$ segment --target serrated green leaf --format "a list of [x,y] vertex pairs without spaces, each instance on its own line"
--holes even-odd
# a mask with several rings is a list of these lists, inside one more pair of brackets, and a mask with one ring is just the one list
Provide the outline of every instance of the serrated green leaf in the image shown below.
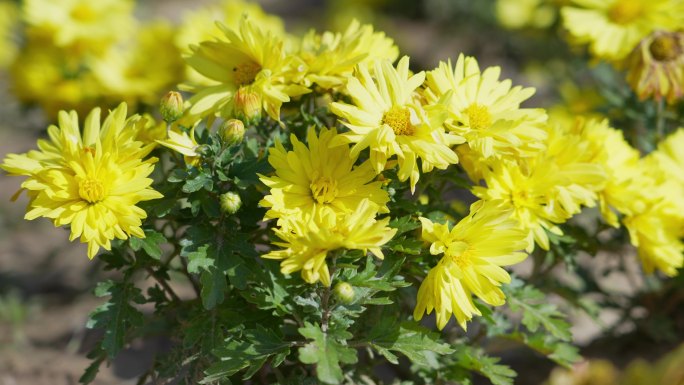
[[455,355],[457,359],[457,365],[465,369],[476,372],[488,378],[493,385],[512,385],[517,373],[505,365],[497,364],[501,359],[485,355],[480,349],[463,344],[456,346]]
[[508,300],[509,307],[514,311],[518,311],[522,312],[522,323],[533,333],[537,331],[541,325],[555,337],[561,340],[567,341],[572,338],[569,324],[564,319],[565,315],[560,312],[554,304],[548,303],[544,294],[535,288],[529,285],[522,285],[519,279],[515,278],[510,285],[504,287]]
[[205,371],[206,377],[200,382],[204,384],[226,379],[228,377],[246,368],[248,369],[243,378],[249,378],[260,369],[269,357],[274,356],[281,362],[283,358],[281,356],[289,354],[290,348],[290,343],[283,341],[282,337],[272,330],[259,325],[256,329],[246,330],[239,339],[228,339],[225,344],[214,351],[214,354],[220,361],[212,365]]
[[358,358],[355,350],[343,344],[332,336],[323,332],[319,326],[307,322],[304,327],[298,329],[299,333],[311,341],[306,346],[299,348],[299,360],[303,363],[316,365],[317,378],[322,382],[330,384],[339,384],[343,379],[343,374],[340,363],[351,364],[356,363]]
[[211,191],[213,187],[213,181],[210,176],[204,173],[200,173],[200,174],[193,178],[186,181],[181,190],[186,193],[191,193],[196,192],[204,188],[205,190]]
[[158,260],[161,258],[162,252],[160,245],[167,242],[166,237],[162,234],[154,230],[147,229],[143,232],[145,232],[145,238],[140,238],[132,237],[129,239],[129,243],[132,249],[137,252],[141,249],[145,251],[148,255],[154,259]]
[[106,303],[100,306],[91,313],[90,318],[87,324],[87,328],[100,328],[104,329],[104,334],[102,342],[102,347],[107,353],[110,358],[115,357],[124,345],[126,333],[132,328],[142,325],[143,321],[143,314],[130,304],[132,303],[143,304],[145,300],[140,290],[132,284],[126,281],[117,283],[109,280],[98,284],[95,290],[96,296],[101,297],[109,296],[110,298]]
[[397,232],[395,236],[414,230],[421,227],[420,222],[412,217],[411,215],[401,217],[392,219],[389,224],[390,227],[397,229]]
[[426,352],[432,352],[439,354],[449,354],[453,352],[447,343],[441,341],[439,334],[421,326],[416,323],[406,322],[399,324],[391,317],[382,317],[380,321],[369,333],[368,337],[363,340],[385,357],[391,362],[396,363],[396,356],[388,351],[393,351],[401,353],[418,366],[429,367],[430,365]]

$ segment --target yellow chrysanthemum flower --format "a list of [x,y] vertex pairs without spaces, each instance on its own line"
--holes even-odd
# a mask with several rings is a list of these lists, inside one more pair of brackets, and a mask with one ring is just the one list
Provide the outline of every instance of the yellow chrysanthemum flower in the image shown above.
[[257,99],[253,102],[259,107],[258,112],[263,108],[272,119],[280,121],[280,106],[292,97],[309,92],[307,88],[291,83],[286,76],[291,69],[290,64],[293,58],[287,57],[284,51],[282,38],[260,28],[247,18],[242,18],[239,29],[234,31],[218,23],[227,40],[207,41],[192,47],[193,52],[186,62],[198,72],[217,84],[208,86],[198,85],[185,87],[186,90],[196,93],[190,100],[189,114],[203,117],[212,114],[226,118],[236,117],[236,111],[243,109],[246,102],[243,98],[238,98],[236,94],[249,95]]
[[20,155],[10,154],[0,166],[13,175],[23,175],[28,177],[21,185],[29,194],[30,201],[25,218],[29,220],[44,217],[52,219],[55,226],[69,225],[71,229],[70,241],[80,237],[81,242],[88,244],[88,257],[92,259],[101,247],[109,250],[113,238],[126,239],[130,236],[145,238],[141,225],[146,212],[135,205],[139,202],[163,197],[150,187],[152,180],[148,178],[154,167],[155,158],[143,160],[152,148],[134,140],[135,130],[128,128],[139,120],[137,115],[126,120],[127,105],[121,104],[117,109],[113,110],[100,126],[100,109],[93,110],[86,118],[83,132],[79,128],[77,113],[59,113],[59,127],[53,125],[47,130],[51,139],[38,141],[39,150]]
[[[183,21],[178,30],[175,40],[177,47],[183,52],[190,53],[190,46],[199,44],[203,41],[209,41],[221,38],[224,36],[221,30],[215,23],[220,22],[230,29],[237,30],[241,19],[246,15],[263,30],[267,30],[279,36],[285,36],[284,22],[277,16],[265,13],[258,3],[240,0],[225,0],[218,4],[214,4],[191,11],[183,16]],[[190,67],[187,67],[187,78],[195,84],[211,85],[212,81],[198,73]]]
[[449,146],[464,142],[461,137],[451,134],[445,133],[442,124],[445,117],[441,105],[422,106],[415,92],[422,84],[425,77],[424,71],[411,76],[409,69],[409,57],[403,57],[395,69],[388,60],[374,62],[373,77],[369,68],[364,62],[358,66],[354,77],[350,78],[346,86],[347,92],[352,98],[353,104],[337,102],[332,103],[330,108],[333,113],[345,119],[344,123],[351,131],[340,135],[333,140],[331,145],[341,145],[354,142],[350,155],[356,157],[364,148],[370,148],[370,161],[377,173],[381,172],[385,167],[389,158],[396,154],[399,166],[398,176],[401,181],[410,179],[412,192],[420,176],[417,160],[421,158],[422,172],[429,172],[434,168],[445,169],[451,164],[458,163],[458,156]]
[[273,243],[284,248],[280,250],[274,250],[262,256],[263,258],[281,260],[281,273],[288,274],[300,271],[303,279],[309,283],[314,283],[320,280],[325,286],[331,286],[331,279],[326,260],[328,253],[340,249],[344,249],[368,251],[380,259],[385,258],[380,248],[394,236],[396,229],[388,228],[389,218],[375,220],[376,207],[367,200],[363,200],[353,212],[342,215],[337,215],[329,213],[328,217],[320,219],[316,216],[304,221],[292,221],[288,228],[275,229],[276,235],[283,241]]
[[63,47],[67,46],[80,50],[100,52],[114,42],[119,41],[126,37],[133,29],[135,22],[133,15],[134,2],[130,0],[62,0],[58,1],[48,0],[26,0],[23,7],[25,20],[29,27],[29,33],[49,38],[58,46]]
[[475,58],[465,56],[461,54],[453,68],[451,62],[441,62],[438,68],[427,73],[427,87],[425,94],[429,101],[435,102],[449,93],[453,94],[448,105],[449,118],[446,122],[446,127],[452,132],[465,138],[469,147],[485,158],[504,155],[525,156],[536,154],[543,146],[545,135],[542,125],[546,122],[546,115],[543,109],[520,108],[520,104],[534,94],[534,88],[511,87],[511,80],[499,80],[501,67],[490,67],[481,72]]
[[[162,22],[155,22],[139,29],[136,38],[112,47],[105,53],[94,60],[91,67],[102,88],[102,92],[108,100],[124,101],[132,108],[141,103],[152,105],[156,104],[164,93],[182,80],[184,67],[180,54],[173,41],[175,32],[169,24]],[[148,54],[154,51],[154,55]]]
[[684,25],[684,3],[680,0],[572,0],[573,6],[567,6],[562,8],[563,23],[575,40],[580,44],[589,43],[591,53],[596,57],[609,60],[620,60],[625,58],[638,44],[641,40],[656,29],[667,30],[674,30]]
[[473,187],[473,192],[479,199],[500,201],[506,206],[513,209],[512,217],[518,221],[520,227],[526,231],[528,243],[526,249],[529,253],[533,250],[535,242],[545,250],[549,250],[549,241],[546,231],[561,235],[562,231],[556,224],[565,222],[571,215],[558,203],[556,186],[563,185],[556,169],[550,164],[541,162],[532,170],[527,171],[515,162],[495,162],[484,173],[484,179],[487,187],[479,186]]
[[392,39],[388,38],[383,32],[374,32],[372,25],[362,25],[354,19],[343,33],[324,32],[323,34],[317,34],[312,30],[303,37],[300,50],[298,56],[307,64],[307,73],[303,80],[303,85],[310,87],[314,84],[325,89],[339,88],[345,84],[348,78],[352,76],[354,67],[359,63],[364,62],[368,63],[378,60],[388,60],[393,62],[397,59],[399,52]]
[[275,170],[275,176],[269,177],[260,175],[260,180],[270,188],[270,194],[261,201],[261,205],[269,208],[265,219],[279,218],[278,224],[286,228],[288,223],[294,220],[304,220],[313,216],[330,218],[332,214],[341,214],[353,212],[363,199],[368,199],[370,205],[383,212],[387,212],[386,204],[389,199],[387,192],[381,188],[382,182],[373,180],[376,174],[369,162],[365,162],[355,167],[357,156],[351,156],[348,146],[329,147],[330,142],[337,134],[335,129],[322,129],[319,137],[312,127],[307,134],[308,148],[292,134],[291,139],[294,151],[286,151],[281,142],[276,142],[275,147],[269,150],[269,161]]
[[419,288],[417,302],[414,312],[414,318],[419,321],[425,313],[429,314],[435,309],[437,328],[443,329],[453,314],[462,328],[466,330],[466,323],[475,315],[480,315],[480,311],[473,305],[472,294],[493,306],[499,306],[505,304],[505,296],[499,287],[503,283],[510,283],[510,276],[501,266],[513,265],[525,259],[527,255],[519,251],[526,247],[526,233],[519,228],[517,222],[511,218],[511,211],[493,201],[487,202],[479,201],[471,206],[471,213],[450,230],[448,224],[436,224],[425,218],[420,218],[422,225],[422,239],[431,243],[430,252],[434,255],[444,254],[443,258],[431,269]]

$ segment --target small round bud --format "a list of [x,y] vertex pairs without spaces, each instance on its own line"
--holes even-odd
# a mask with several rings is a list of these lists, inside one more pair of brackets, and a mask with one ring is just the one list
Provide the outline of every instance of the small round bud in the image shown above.
[[228,145],[232,145],[241,143],[244,137],[245,129],[244,125],[242,121],[237,119],[229,119],[223,123],[219,130],[219,134],[224,142],[224,143]]
[[234,95],[234,101],[236,113],[236,116],[248,122],[260,119],[262,107],[261,104],[262,102],[261,97],[258,93],[254,92],[248,87],[240,87]]
[[241,199],[239,195],[233,192],[228,192],[220,195],[220,204],[222,211],[228,214],[233,214],[237,212],[240,208],[242,203]]
[[174,122],[183,116],[184,110],[184,105],[183,99],[180,93],[175,91],[170,91],[161,99],[160,106],[160,112],[164,120],[168,123]]
[[353,288],[349,283],[345,282],[340,282],[335,285],[333,291],[335,296],[340,302],[345,304],[349,304],[353,302],[355,297],[355,292]]

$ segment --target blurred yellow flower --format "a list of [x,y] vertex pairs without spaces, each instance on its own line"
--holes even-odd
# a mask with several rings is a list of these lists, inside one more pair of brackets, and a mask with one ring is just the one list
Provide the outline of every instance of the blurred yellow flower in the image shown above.
[[31,220],[40,217],[50,218],[56,226],[69,225],[71,230],[70,241],[80,237],[81,242],[88,244],[88,257],[92,259],[101,247],[109,250],[113,238],[126,239],[132,235],[143,239],[145,235],[140,226],[146,215],[145,211],[135,205],[139,202],[163,197],[150,187],[152,179],[148,178],[154,167],[155,158],[142,160],[152,149],[134,140],[135,130],[129,128],[139,120],[137,115],[126,120],[127,107],[121,103],[100,125],[100,109],[95,109],[86,118],[83,130],[79,130],[78,115],[74,112],[69,113],[62,111],[59,115],[59,126],[52,126],[47,130],[51,139],[38,141],[39,150],[23,154],[9,154],[0,167],[14,175],[21,175],[29,177],[22,183],[22,189],[28,190],[30,201],[25,218]]
[[381,188],[382,182],[374,181],[376,174],[368,161],[354,167],[358,156],[351,157],[348,146],[328,147],[331,141],[337,134],[335,129],[322,129],[318,137],[312,127],[307,134],[308,148],[292,134],[291,139],[294,151],[286,151],[281,142],[276,142],[275,147],[269,150],[269,161],[276,171],[273,177],[260,176],[261,181],[270,188],[270,193],[261,201],[261,205],[270,208],[264,219],[278,218],[278,224],[286,228],[291,221],[305,221],[315,215],[320,220],[355,211],[363,199],[367,199],[372,207],[383,212],[387,212],[386,204],[389,200],[388,193]]
[[511,210],[494,201],[479,201],[471,206],[471,213],[452,228],[445,224],[438,224],[421,217],[423,240],[430,243],[430,253],[434,255],[444,254],[443,258],[431,269],[419,288],[417,302],[414,312],[414,318],[419,321],[425,313],[429,314],[435,309],[437,328],[443,329],[453,314],[462,328],[466,330],[466,323],[475,315],[481,315],[472,300],[472,294],[493,306],[499,306],[505,304],[505,296],[499,287],[502,283],[510,283],[510,276],[501,266],[513,265],[524,260],[528,255],[520,251],[526,247],[526,232],[520,229],[516,221],[511,218]]
[[[137,32],[135,38],[114,46],[93,60],[91,67],[101,86],[101,91],[109,101],[125,101],[132,109],[139,104],[155,105],[164,94],[183,79],[184,64],[179,52],[174,43],[174,31],[171,25],[163,22],[154,22],[141,27]],[[154,51],[154,55],[149,54]]]
[[46,113],[51,120],[56,118],[58,111],[65,109],[73,109],[82,115],[99,104],[102,97],[97,79],[87,67],[83,57],[71,55],[62,49],[54,46],[51,42],[37,38],[30,38],[10,67],[11,81],[11,88],[14,94],[21,102],[38,104]]
[[341,88],[352,75],[354,67],[359,63],[364,62],[369,63],[379,59],[385,59],[393,62],[397,59],[399,52],[392,39],[388,38],[383,32],[375,32],[372,25],[362,25],[354,19],[343,33],[325,32],[321,34],[317,34],[312,30],[302,38],[301,47],[298,54],[307,65],[307,73],[303,80],[303,85],[310,87],[314,84],[325,89]]
[[185,89],[196,94],[191,99],[189,113],[194,116],[216,115],[225,118],[235,117],[235,93],[243,88],[259,96],[260,104],[272,119],[279,121],[281,105],[292,97],[309,92],[307,88],[291,83],[287,76],[292,58],[287,56],[283,47],[283,38],[263,29],[247,18],[243,18],[240,23],[239,30],[235,31],[221,25],[225,40],[207,41],[192,47],[193,54],[187,58],[188,64],[201,74],[214,81],[215,85],[205,86],[201,84],[187,85]]
[[546,28],[551,26],[556,19],[557,15],[557,11],[555,5],[549,0],[497,0],[496,5],[496,16],[500,24],[504,27],[510,29],[520,29],[525,27],[538,28]]
[[319,219],[315,216],[310,220],[298,221],[292,221],[289,227],[275,230],[276,234],[282,241],[273,243],[284,248],[280,250],[274,250],[262,256],[263,258],[281,260],[281,273],[288,274],[300,271],[303,279],[310,284],[320,281],[326,286],[331,286],[331,279],[326,260],[329,253],[339,249],[362,250],[365,254],[367,250],[379,258],[385,258],[380,248],[394,236],[396,229],[388,228],[389,218],[375,220],[377,206],[371,204],[367,199],[362,201],[353,212],[342,215],[328,214],[328,217]]
[[12,62],[16,55],[18,50],[18,44],[16,35],[19,18],[19,9],[15,2],[8,0],[0,0],[0,69],[4,69]]
[[331,145],[342,145],[354,142],[350,155],[355,157],[366,148],[370,148],[370,161],[377,174],[384,169],[390,157],[396,155],[399,166],[398,176],[401,181],[410,180],[412,192],[420,176],[417,160],[421,160],[423,173],[431,171],[434,167],[445,169],[451,164],[458,163],[458,156],[449,146],[463,142],[462,137],[445,133],[442,124],[445,117],[442,99],[439,104],[423,106],[415,92],[423,83],[425,72],[411,75],[409,71],[409,57],[403,57],[395,68],[388,60],[376,61],[372,69],[364,63],[359,64],[354,77],[350,78],[346,86],[347,92],[352,98],[352,104],[337,102],[332,103],[330,108],[332,112],[343,119],[350,132],[341,134],[332,141]]
[[566,6],[562,8],[563,24],[569,31],[575,41],[580,44],[588,43],[592,55],[598,58],[609,60],[622,60],[638,45],[641,40],[656,29],[667,30],[675,30],[684,26],[684,3],[680,0],[571,0],[572,6]]
[[79,51],[83,50],[99,52],[107,48],[110,44],[128,37],[133,30],[135,25],[133,14],[134,2],[130,0],[62,0],[58,1],[48,0],[25,0],[23,7],[25,20],[28,25],[28,33],[51,39],[56,46],[63,47],[70,47]]

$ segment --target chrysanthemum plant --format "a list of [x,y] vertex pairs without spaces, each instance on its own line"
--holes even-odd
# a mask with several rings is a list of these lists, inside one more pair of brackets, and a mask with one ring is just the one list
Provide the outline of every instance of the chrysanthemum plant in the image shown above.
[[[566,367],[579,359],[562,307],[592,308],[580,294],[554,289],[552,267],[575,264],[575,255],[623,244],[625,237],[600,242],[597,233],[625,225],[648,274],[657,270],[671,277],[682,264],[683,205],[669,196],[684,191],[684,179],[672,177],[674,170],[684,170],[682,130],[671,136],[651,155],[643,159],[607,121],[581,120],[568,125],[549,120],[544,109],[520,107],[535,91],[501,79],[498,66],[481,70],[474,58],[461,55],[431,71],[409,70],[409,61],[384,34],[354,22],[344,33],[307,34],[299,43],[243,19],[235,30],[222,26],[219,38],[193,46],[186,60],[204,80],[183,86],[188,102],[174,91],[161,101],[163,121],[128,113],[125,103],[107,113],[103,123],[98,109],[84,118],[64,111],[34,152],[9,155],[1,166],[12,175],[26,176],[21,188],[29,197],[26,219],[48,218],[88,245],[87,254],[118,274],[98,285],[94,293],[105,301],[91,315],[88,327],[105,331],[80,382],[92,382],[102,364],[110,362],[132,341],[160,335],[170,338],[169,350],[159,354],[139,383],[360,384],[384,384],[377,368],[385,366],[394,384],[470,383],[477,373],[497,385],[512,384],[516,373],[484,349],[487,343],[498,340],[514,341]],[[527,268],[513,276],[505,268],[528,260]],[[586,226],[570,219],[584,210]]]

